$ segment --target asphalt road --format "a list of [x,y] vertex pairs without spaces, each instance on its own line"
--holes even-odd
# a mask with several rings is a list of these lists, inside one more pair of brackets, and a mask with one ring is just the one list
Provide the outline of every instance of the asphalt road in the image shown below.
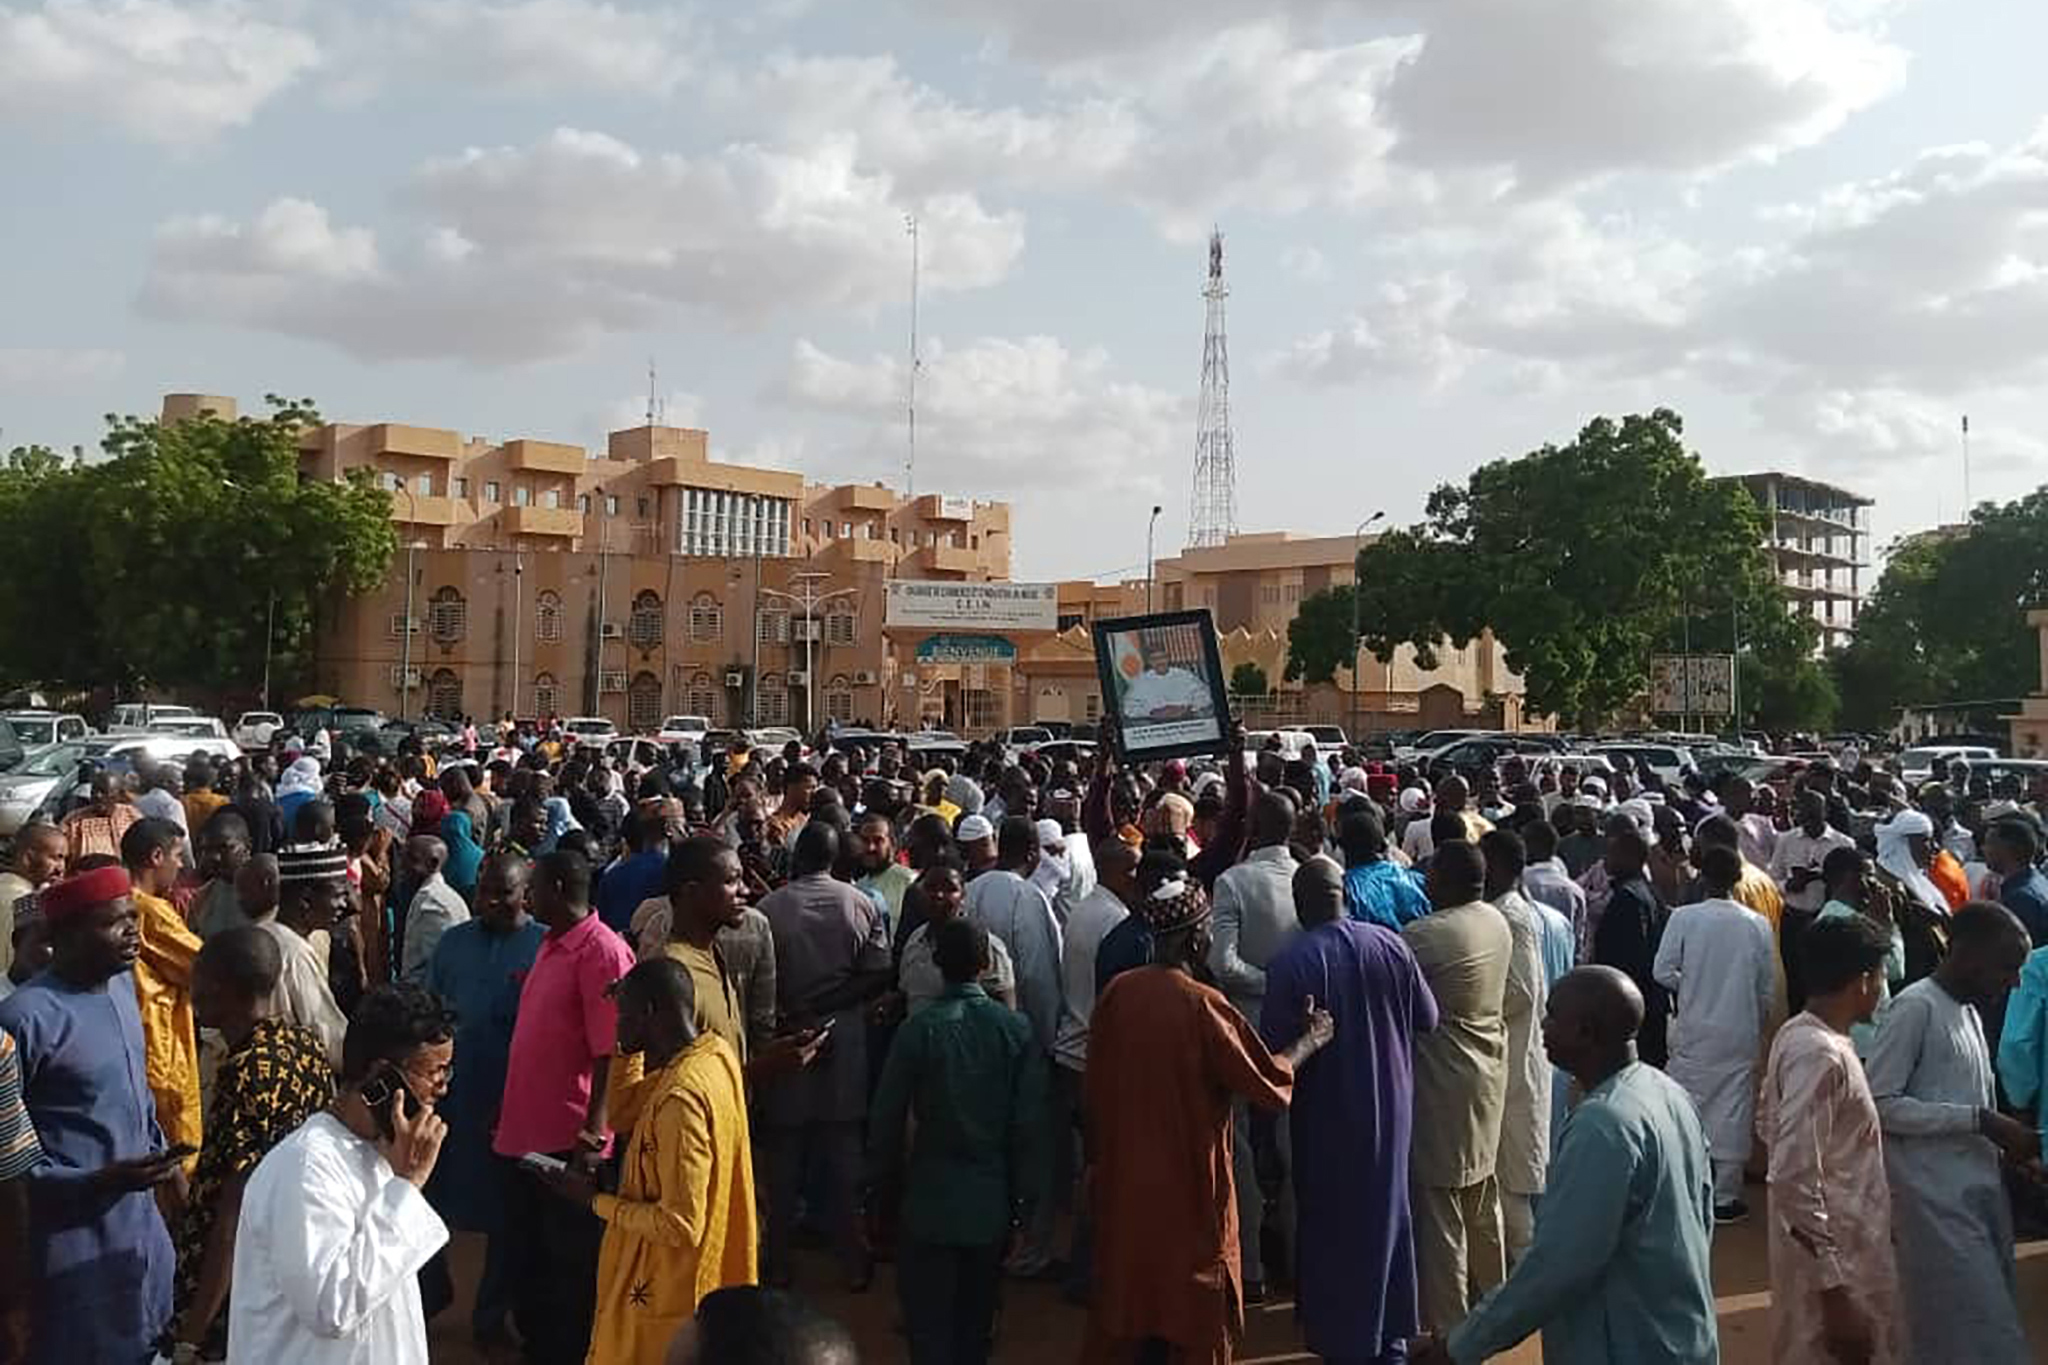
[[[1769,1360],[1769,1298],[1762,1187],[1748,1191],[1755,1214],[1745,1223],[1716,1231],[1714,1270],[1724,1365],[1765,1365]],[[995,1360],[1001,1365],[1040,1365],[1077,1360],[1085,1321],[1084,1311],[1067,1305],[1050,1286],[1015,1283],[1007,1288]],[[906,1358],[898,1334],[894,1266],[879,1266],[872,1290],[856,1297],[836,1290],[837,1271],[829,1256],[813,1252],[799,1263],[799,1290],[813,1285],[820,1304],[855,1331],[865,1365],[888,1365]],[[509,1365],[517,1355],[488,1356],[476,1350],[468,1339],[466,1307],[472,1297],[480,1250],[478,1238],[457,1236],[454,1257],[461,1307],[442,1314],[432,1333],[433,1359],[453,1365]],[[1273,1302],[1251,1311],[1237,1365],[1274,1365],[1315,1360],[1303,1350],[1287,1302]],[[2019,1292],[2036,1360],[2048,1362],[2048,1241],[2022,1244],[2019,1255]],[[1541,1348],[1533,1341],[1496,1360],[1528,1365],[1542,1360]]]

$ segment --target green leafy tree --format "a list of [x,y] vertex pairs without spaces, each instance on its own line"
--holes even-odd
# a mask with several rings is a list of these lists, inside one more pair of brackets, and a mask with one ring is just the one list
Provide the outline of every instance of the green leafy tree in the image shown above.
[[0,606],[0,676],[8,681],[130,689],[150,683],[218,696],[258,684],[268,641],[275,675],[286,678],[308,662],[317,609],[330,595],[365,592],[381,584],[396,547],[388,496],[361,470],[340,482],[299,479],[300,437],[320,422],[310,402],[271,398],[268,415],[227,420],[208,414],[172,423],[110,415],[103,460],[66,462],[37,447],[17,450],[0,469],[0,529],[20,558],[15,590]]
[[1233,695],[1244,697],[1264,696],[1271,690],[1268,677],[1264,669],[1255,662],[1248,661],[1235,666],[1230,678],[1230,690]]
[[[1581,724],[1597,724],[1640,698],[1647,684],[1649,658],[1689,640],[1695,652],[1729,649],[1739,628],[1745,655],[1776,659],[1811,651],[1816,627],[1790,614],[1762,544],[1761,513],[1737,482],[1708,480],[1698,458],[1684,447],[1679,415],[1660,408],[1648,415],[1594,419],[1573,442],[1486,464],[1461,485],[1442,485],[1429,496],[1423,524],[1389,532],[1362,550],[1357,562],[1359,640],[1384,663],[1404,641],[1414,647],[1419,665],[1433,668],[1443,640],[1462,648],[1489,627],[1505,649],[1508,665],[1524,676],[1531,708]],[[1351,593],[1339,588],[1310,598],[1290,628],[1289,675],[1317,682],[1351,661]]]
[[1966,533],[1941,538],[1923,537],[1896,546],[1858,621],[1854,641],[1832,658],[1834,678],[1844,703],[1844,721],[1859,728],[1889,727],[1901,706],[1951,702],[1998,702],[2025,695],[2038,685],[2038,638],[2025,622],[2027,609],[2048,603],[2048,486],[2010,504],[1980,504],[1973,512]]

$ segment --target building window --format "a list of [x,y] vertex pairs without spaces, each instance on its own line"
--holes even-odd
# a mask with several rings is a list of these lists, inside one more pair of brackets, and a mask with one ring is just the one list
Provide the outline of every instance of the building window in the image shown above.
[[652,672],[642,671],[634,675],[627,689],[628,705],[627,719],[629,731],[636,734],[652,733],[660,727],[662,700],[662,690],[659,678]]
[[689,611],[689,638],[693,641],[716,641],[722,636],[722,608],[719,602],[708,593],[700,593],[692,600]]
[[1061,633],[1084,624],[1086,619],[1083,614],[1075,613],[1063,613],[1057,616],[1056,629]]
[[853,532],[852,522],[841,522],[841,534],[843,538],[852,538]]
[[604,505],[604,515],[609,516],[617,516],[619,509],[619,501],[617,495],[606,495]]
[[583,494],[578,496],[577,503],[577,508],[580,513],[587,515],[591,509],[591,497],[587,494]]
[[515,485],[513,492],[513,505],[523,507],[531,504],[531,490],[523,485]]
[[1099,721],[1101,708],[1099,695],[1091,693],[1085,698],[1084,709],[1084,719],[1091,723]]
[[787,500],[702,488],[684,488],[678,520],[678,548],[684,555],[786,557],[790,552],[791,507]]
[[459,476],[453,479],[454,497],[466,499],[470,496],[470,480],[465,476]]
[[546,508],[555,509],[560,508],[561,496],[559,490],[549,489],[542,493],[541,505]]
[[788,686],[781,674],[767,673],[760,678],[755,700],[756,724],[763,726],[783,726],[789,723],[790,695]]
[[824,539],[830,540],[835,538],[835,523],[829,519],[822,522]]
[[446,721],[457,721],[464,714],[462,684],[459,675],[450,669],[444,668],[435,671],[428,680],[426,709],[428,714]]
[[857,632],[857,618],[852,612],[834,611],[823,618],[823,644],[849,647],[855,643]]
[[963,689],[962,695],[965,724],[969,730],[984,730],[994,728],[997,722],[997,697],[995,692],[988,688]]
[[430,474],[421,474],[416,476],[413,482],[414,491],[419,495],[432,495],[432,478]]
[[535,716],[543,718],[557,713],[559,703],[559,689],[556,679],[551,673],[543,672],[535,676],[532,686],[532,703]]
[[487,481],[485,485],[485,498],[487,502],[495,504],[501,502],[501,484],[496,481]]
[[636,515],[643,518],[648,517],[650,509],[649,500],[645,495],[636,498]]
[[536,613],[535,636],[537,642],[548,643],[559,642],[562,635],[562,610],[560,596],[552,590],[544,590],[536,596]]
[[431,637],[439,644],[450,644],[462,639],[466,632],[466,600],[457,588],[450,586],[438,590],[430,597],[428,612],[428,626]]
[[790,636],[791,615],[786,609],[771,607],[757,611],[757,639],[762,642],[784,644],[788,643]]
[[664,622],[663,602],[659,595],[651,590],[645,590],[636,595],[632,603],[628,626],[628,638],[634,646],[644,651],[657,647],[662,641]]
[[804,518],[802,524],[802,531],[804,536],[808,537],[813,534],[813,524],[811,518]]
[[723,719],[722,693],[709,673],[697,672],[689,681],[685,702],[687,712],[705,717],[715,726],[721,724]]
[[378,482],[380,487],[387,491],[394,492],[399,491],[403,485],[399,475],[390,471],[382,471],[378,476]]
[[854,706],[853,692],[848,677],[842,673],[832,677],[826,685],[823,696],[823,709],[825,718],[844,724],[853,720]]

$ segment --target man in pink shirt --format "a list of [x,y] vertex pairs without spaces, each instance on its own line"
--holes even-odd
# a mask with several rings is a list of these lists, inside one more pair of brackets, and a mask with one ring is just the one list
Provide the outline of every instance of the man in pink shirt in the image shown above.
[[[635,963],[630,947],[590,912],[590,863],[577,851],[556,851],[537,860],[530,884],[531,912],[548,930],[521,990],[493,1151],[510,1160],[540,1152],[591,1169],[612,1144],[607,1115],[608,1062],[615,1049],[616,1009],[607,992]],[[508,1182],[507,1233],[517,1259],[513,1272],[515,1318],[528,1360],[540,1365],[580,1365],[588,1352],[602,1224],[587,1208],[556,1197],[536,1179],[517,1174]]]

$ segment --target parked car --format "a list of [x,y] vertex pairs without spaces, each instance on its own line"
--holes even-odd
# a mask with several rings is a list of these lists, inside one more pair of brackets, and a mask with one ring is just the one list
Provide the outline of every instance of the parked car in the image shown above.
[[812,751],[810,746],[796,729],[785,726],[767,726],[746,731],[750,744],[755,748],[769,751],[763,758],[778,756],[788,743],[793,740],[799,744],[801,756],[809,757]]
[[268,746],[273,735],[285,725],[281,714],[271,711],[249,711],[243,713],[234,726],[232,736],[244,749],[261,749]]
[[1257,754],[1268,747],[1268,741],[1276,737],[1279,742],[1278,747],[1284,758],[1290,761],[1302,757],[1306,745],[1315,742],[1307,730],[1295,729],[1275,729],[1271,730],[1250,730],[1245,733],[1245,748],[1248,753]]
[[219,719],[194,715],[179,717],[161,718],[151,722],[147,729],[147,733],[203,738],[231,738],[226,727]]
[[1057,741],[1073,737],[1074,726],[1072,722],[1064,720],[1040,720],[1033,723],[1038,726],[1047,730]]
[[712,727],[708,717],[699,715],[676,715],[663,718],[655,737],[663,744],[686,741],[701,743]]
[[1393,748],[1394,757],[1401,761],[1412,761],[1424,759],[1439,750],[1460,740],[1498,733],[1494,731],[1471,729],[1443,729],[1424,732],[1405,743],[1396,743]]
[[562,723],[565,738],[571,745],[603,748],[619,735],[616,725],[609,718],[585,716],[566,718]]
[[31,750],[55,744],[84,740],[90,733],[90,728],[84,718],[75,714],[36,709],[0,713],[0,718],[9,723],[23,746]]
[[2021,793],[2048,789],[2048,759],[2000,758],[1972,763],[1971,777],[1973,783],[1980,778],[1988,782],[1995,793],[2012,779],[2017,779]]
[[619,737],[611,740],[605,747],[606,752],[616,763],[645,770],[658,766],[666,756],[667,746],[659,741],[644,737]]
[[1630,760],[1638,771],[1647,768],[1669,783],[1679,782],[1687,772],[1695,770],[1697,765],[1689,749],[1673,745],[1642,743],[1608,743],[1594,746],[1590,751],[1613,760],[1624,757]]
[[0,775],[0,836],[12,838],[44,803],[58,785],[75,779],[80,761],[85,756],[87,745],[82,739],[44,746],[12,771]]
[[145,732],[153,721],[175,717],[196,715],[194,708],[182,705],[158,703],[125,703],[114,706],[105,731],[109,734]]
[[1022,755],[1052,741],[1054,737],[1048,728],[1038,725],[1029,725],[996,730],[990,738],[1002,745],[1007,759],[1013,763]]
[[1320,724],[1311,724],[1300,727],[1313,738],[1320,752],[1341,749],[1350,743],[1345,731],[1341,725]]
[[1909,785],[1919,785],[1937,776],[1946,777],[1949,765],[1957,758],[1962,758],[1974,767],[1979,763],[1999,758],[1998,752],[1992,748],[1973,745],[1934,745],[1907,749],[1898,756],[1899,774]]
[[1429,756],[1425,764],[1425,775],[1432,783],[1455,774],[1471,782],[1481,773],[1491,770],[1503,759],[1514,753],[1532,757],[1551,755],[1549,747],[1522,736],[1501,734],[1477,736],[1451,743]]

